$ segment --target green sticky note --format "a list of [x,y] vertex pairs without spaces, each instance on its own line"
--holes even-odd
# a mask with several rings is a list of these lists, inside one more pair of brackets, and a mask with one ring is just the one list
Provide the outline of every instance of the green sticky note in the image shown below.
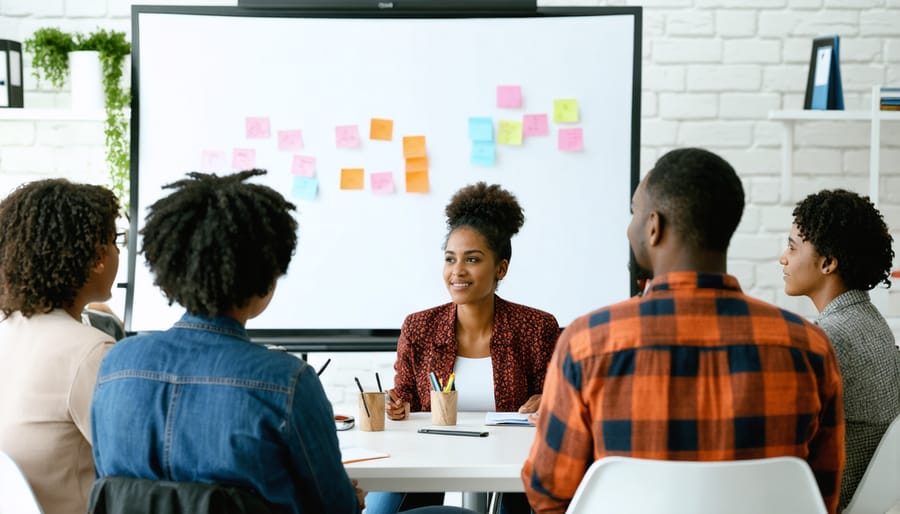
[[575,123],[579,121],[578,106],[578,101],[575,99],[558,99],[554,101],[554,122],[561,123]]
[[499,125],[497,139],[498,144],[515,145],[522,145],[523,127],[522,121],[510,121],[500,120]]

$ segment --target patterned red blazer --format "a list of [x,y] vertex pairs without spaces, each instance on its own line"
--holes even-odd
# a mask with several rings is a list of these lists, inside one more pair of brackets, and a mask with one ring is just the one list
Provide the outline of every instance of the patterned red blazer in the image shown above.
[[[493,378],[496,410],[502,412],[516,411],[530,396],[541,393],[548,363],[553,353],[560,330],[556,318],[545,312],[529,307],[512,303],[495,296],[495,308],[494,325],[489,345],[493,369]],[[453,370],[458,348],[455,335],[456,319],[456,304],[450,303],[409,315],[403,323],[398,343],[395,370],[394,390],[399,398],[409,402],[412,412],[430,411],[430,393],[432,387],[427,373],[434,371],[444,382]]]

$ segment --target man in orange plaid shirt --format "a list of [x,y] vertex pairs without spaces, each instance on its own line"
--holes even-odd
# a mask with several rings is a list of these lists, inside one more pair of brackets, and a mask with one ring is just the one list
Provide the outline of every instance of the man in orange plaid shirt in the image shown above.
[[637,264],[654,274],[649,290],[644,295],[592,312],[573,321],[560,337],[545,380],[535,439],[521,474],[529,500],[536,513],[564,512],[588,466],[594,461],[610,454],[652,459],[717,461],[785,456],[804,458],[811,466],[829,511],[835,513],[844,458],[844,433],[841,378],[834,351],[822,330],[795,314],[743,294],[736,278],[726,273],[727,247],[744,209],[744,190],[733,168],[719,156],[705,150],[690,148],[671,151],[662,157],[639,185],[632,199],[633,217],[627,233]]

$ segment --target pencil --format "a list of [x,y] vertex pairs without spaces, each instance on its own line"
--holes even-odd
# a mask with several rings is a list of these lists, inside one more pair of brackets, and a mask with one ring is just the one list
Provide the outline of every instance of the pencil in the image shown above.
[[354,377],[355,380],[361,394],[361,398],[367,415],[367,417],[371,418],[370,411],[369,411],[365,397],[364,391],[358,378],[359,377]]
[[327,367],[331,361],[331,360],[329,357],[326,361],[317,372],[317,376],[320,376]]
[[378,372],[375,372],[376,382],[377,382],[378,390],[379,392],[383,392],[381,384],[380,379]]

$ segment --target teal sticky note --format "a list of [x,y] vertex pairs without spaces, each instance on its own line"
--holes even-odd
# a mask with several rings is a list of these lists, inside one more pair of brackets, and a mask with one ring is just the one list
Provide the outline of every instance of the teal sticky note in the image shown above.
[[484,166],[493,166],[495,163],[496,155],[495,146],[492,142],[476,141],[472,141],[472,147],[471,160],[472,164]]
[[317,196],[318,186],[318,179],[313,177],[299,176],[295,176],[294,178],[292,190],[292,196],[304,200],[315,200]]
[[493,122],[491,118],[475,117],[470,117],[468,120],[468,131],[469,137],[472,141],[489,142],[493,142]]

